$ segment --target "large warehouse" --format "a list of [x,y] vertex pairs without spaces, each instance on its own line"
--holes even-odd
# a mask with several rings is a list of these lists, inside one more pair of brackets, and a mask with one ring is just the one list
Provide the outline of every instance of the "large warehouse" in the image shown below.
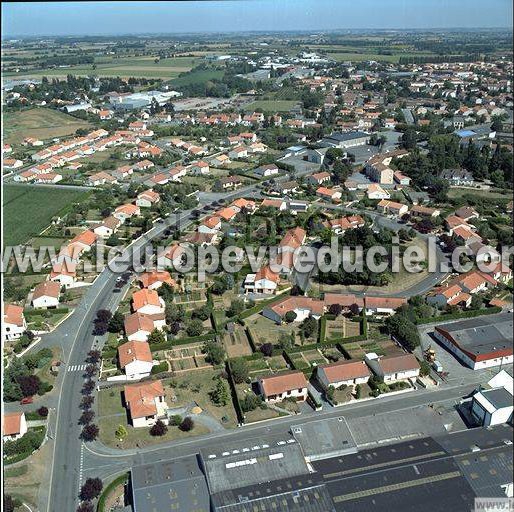
[[479,317],[442,325],[435,328],[434,337],[465,364],[475,370],[513,363],[513,318],[511,313],[501,313],[501,314]]

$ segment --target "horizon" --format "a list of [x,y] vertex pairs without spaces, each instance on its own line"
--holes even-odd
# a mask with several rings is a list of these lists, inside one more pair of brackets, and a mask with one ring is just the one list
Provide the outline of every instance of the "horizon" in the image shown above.
[[[224,1],[209,1],[177,2],[94,2],[2,3],[2,40],[47,37],[101,37],[216,34],[287,33],[335,33],[343,31],[449,31],[512,30],[512,3],[508,0],[490,0],[485,18],[482,0],[426,0],[421,5],[405,0],[391,0],[386,3],[375,0],[361,0],[358,6],[332,0],[284,0],[278,4],[272,0]],[[316,13],[330,11],[330,16],[312,18]],[[141,19],[141,9],[147,10],[150,17]],[[260,29],[255,30],[255,19],[259,22]],[[317,20],[316,26],[311,26],[313,18]]]

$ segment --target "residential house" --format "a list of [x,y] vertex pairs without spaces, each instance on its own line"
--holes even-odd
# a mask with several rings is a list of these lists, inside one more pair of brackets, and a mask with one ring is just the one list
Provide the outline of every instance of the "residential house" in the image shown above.
[[280,170],[276,164],[266,164],[254,169],[254,171],[253,172],[258,175],[263,177],[267,177],[272,176],[279,174]]
[[321,172],[310,175],[307,179],[308,183],[312,184],[313,185],[321,185],[324,183],[330,182],[331,178],[331,177],[330,173],[326,172]]
[[296,316],[294,320],[296,322],[300,322],[311,316],[318,319],[324,314],[324,301],[313,299],[309,297],[299,296],[290,296],[283,299],[262,310],[262,315],[280,325],[288,312],[293,312]]
[[414,379],[419,376],[420,370],[420,366],[416,358],[413,354],[407,354],[384,356],[379,356],[374,353],[366,353],[365,358],[366,364],[370,367],[375,374],[387,384],[405,380]]
[[108,173],[103,171],[101,171],[90,176],[87,180],[87,184],[90,186],[95,186],[107,184],[113,184],[117,183],[116,178]]
[[13,304],[9,304],[4,302],[3,309],[2,341],[11,341],[20,338],[27,329],[27,326],[23,311],[23,307]]
[[141,284],[143,288],[147,288],[151,290],[156,290],[162,286],[163,284],[167,284],[171,286],[175,286],[176,284],[175,280],[173,279],[168,271],[152,271],[148,272],[145,272],[140,275],[138,279]]
[[472,207],[468,206],[464,206],[455,211],[455,216],[456,216],[464,220],[464,221],[468,221],[472,219],[478,219],[480,216],[478,212]]
[[241,186],[242,182],[240,178],[236,176],[227,176],[229,177],[224,177],[219,180],[220,185],[223,190],[231,189],[235,189]]
[[207,217],[202,221],[198,227],[198,232],[208,234],[216,234],[220,231],[221,227],[221,219],[218,215],[213,215]]
[[131,314],[126,315],[124,319],[124,328],[126,337],[129,341],[146,342],[151,332],[155,329],[162,329],[165,324],[164,314],[156,315],[146,315],[139,312],[136,312]]
[[160,201],[160,195],[156,192],[150,189],[138,194],[135,205],[140,208],[149,208],[156,204]]
[[316,191],[316,195],[321,198],[326,200],[335,201],[333,202],[340,201],[340,200],[342,196],[342,192],[339,190],[331,189],[324,187],[319,187]]
[[255,274],[248,274],[246,277],[243,285],[245,294],[251,293],[260,294],[276,294],[277,288],[280,281],[280,277],[278,273],[272,271],[269,266],[264,266]]
[[160,314],[164,312],[165,305],[163,300],[154,289],[143,288],[143,289],[135,291],[132,296],[132,307],[133,311],[148,315]]
[[390,199],[390,194],[381,187],[380,186],[380,185],[376,183],[373,183],[368,186],[366,193],[368,198],[373,200],[377,200]]
[[494,288],[497,284],[497,282],[491,275],[478,271],[471,271],[457,277],[450,282],[453,284],[457,284],[466,292],[472,295],[486,290],[490,288]]
[[455,284],[454,285],[440,286],[431,291],[427,296],[427,303],[442,308],[449,306],[460,306],[469,307],[471,300],[471,295],[463,291],[459,285]]
[[111,216],[104,219],[102,223],[99,224],[93,228],[93,232],[100,237],[104,239],[108,238],[114,234],[117,230],[121,224],[121,222],[117,217]]
[[469,227],[461,225],[452,229],[452,234],[455,239],[460,240],[466,245],[476,242],[481,242],[482,238],[474,231]]
[[202,160],[199,161],[195,162],[194,162],[190,165],[190,169],[192,174],[199,175],[208,175],[210,172],[210,168],[208,163]]
[[306,401],[308,392],[308,383],[303,372],[298,371],[280,372],[279,373],[266,377],[261,378],[258,382],[258,386],[265,402],[271,403],[275,402],[279,402],[287,398],[291,398],[300,401]]
[[410,211],[410,214],[415,217],[436,217],[440,215],[440,210],[433,208],[428,207],[421,205],[418,204],[413,206]]
[[285,210],[287,207],[287,203],[281,199],[263,199],[263,200],[260,205],[261,208],[275,208],[281,211]]
[[76,235],[69,243],[69,247],[75,247],[79,248],[81,252],[84,251],[90,251],[92,247],[96,242],[98,236],[94,232],[88,229]]
[[247,213],[251,214],[255,212],[257,208],[255,201],[242,198],[238,198],[230,205],[233,207],[239,209],[239,211],[243,211]]
[[147,342],[135,341],[129,341],[119,346],[117,350],[119,365],[121,369],[125,371],[126,379],[137,380],[150,376],[151,370],[153,366],[153,359],[149,344]]
[[17,440],[21,438],[27,433],[28,429],[25,414],[24,412],[6,412],[3,417],[3,430],[2,432],[4,441],[13,441]]
[[230,159],[245,158],[248,156],[248,151],[246,147],[244,146],[236,146],[236,147],[230,150],[228,154],[228,155]]
[[162,256],[164,259],[163,263],[167,267],[171,267],[177,269],[181,267],[186,257],[186,251],[184,247],[180,244],[176,243],[167,248]]
[[325,223],[326,227],[329,227],[336,235],[340,235],[345,233],[349,229],[354,229],[365,226],[365,222],[363,218],[359,215],[353,215],[329,220]]
[[160,380],[128,385],[124,386],[124,401],[129,414],[132,425],[136,428],[153,426],[159,420],[166,424],[168,423],[167,412],[168,406],[165,401],[165,394],[163,386]]
[[113,214],[114,217],[118,219],[123,223],[128,219],[141,213],[139,206],[129,203],[122,205],[118,206]]
[[378,210],[385,214],[390,214],[395,216],[400,217],[407,213],[408,213],[408,206],[404,204],[392,201],[386,199],[382,199],[377,205]]
[[61,287],[59,283],[51,281],[44,281],[36,286],[33,292],[31,304],[35,309],[44,309],[57,308],[59,305],[59,299]]
[[318,381],[325,390],[332,387],[336,389],[344,385],[348,386],[367,383],[371,375],[369,368],[364,361],[341,360],[333,363],[318,366],[316,377]]
[[77,276],[76,271],[76,263],[65,259],[63,260],[54,262],[52,266],[52,270],[48,277],[50,281],[58,282],[62,286],[68,288],[73,285],[76,281]]

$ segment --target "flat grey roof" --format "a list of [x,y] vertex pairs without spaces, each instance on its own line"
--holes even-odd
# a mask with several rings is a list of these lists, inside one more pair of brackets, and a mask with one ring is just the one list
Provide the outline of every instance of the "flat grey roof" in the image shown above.
[[351,432],[345,419],[342,416],[338,418],[331,418],[303,424],[295,425],[290,428],[293,435],[299,442],[307,459],[310,460],[317,460],[343,454],[354,453],[357,451],[357,446]]
[[288,478],[304,474],[309,472],[301,447],[293,438],[271,438],[267,440],[259,439],[241,443],[227,445],[216,451],[209,450],[202,453],[205,468],[210,492],[215,493],[241,487],[261,484],[283,478]]
[[369,134],[361,131],[357,131],[353,132],[350,132],[334,133],[324,138],[326,139],[330,139],[340,141],[354,140],[353,139],[369,137]]
[[205,477],[200,468],[197,456],[190,456],[182,458],[135,466],[131,469],[131,477],[134,512],[162,512],[166,510],[172,510],[182,512],[210,512],[210,499]]
[[502,313],[497,315],[489,315],[441,325],[437,327],[447,332],[461,348],[475,354],[485,354],[513,347],[513,317],[511,313]]
[[493,406],[497,409],[505,408],[511,406],[513,398],[511,394],[504,388],[498,388],[494,389],[486,390],[481,392]]
[[330,495],[323,481],[321,474],[314,473],[308,475],[274,481],[263,485],[245,487],[218,493],[212,497],[214,512],[242,512],[267,511],[308,512],[336,512]]

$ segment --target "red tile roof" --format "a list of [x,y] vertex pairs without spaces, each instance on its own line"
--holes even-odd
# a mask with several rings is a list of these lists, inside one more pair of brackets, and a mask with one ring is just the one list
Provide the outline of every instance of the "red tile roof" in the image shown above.
[[299,371],[293,371],[291,372],[286,372],[267,377],[260,379],[261,386],[264,392],[267,397],[281,394],[291,390],[307,388],[308,384],[304,374]]

